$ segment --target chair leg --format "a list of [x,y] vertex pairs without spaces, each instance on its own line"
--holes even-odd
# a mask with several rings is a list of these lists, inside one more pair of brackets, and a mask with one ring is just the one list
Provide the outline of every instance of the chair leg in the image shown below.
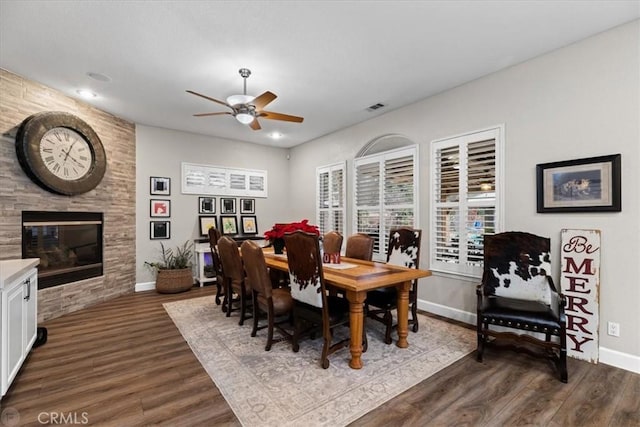
[[227,284],[225,288],[225,292],[226,296],[225,297],[227,303],[226,306],[226,317],[230,317],[231,315],[232,308],[233,302],[233,293],[231,289],[231,285]]
[[384,342],[387,344],[391,344],[392,342],[391,336],[391,332],[393,328],[393,320],[392,316],[391,311],[387,310],[384,315],[383,319],[386,326],[385,334],[385,338]]
[[240,290],[240,297],[239,295],[240,301],[240,316],[239,323],[238,323],[241,327],[244,323],[245,318],[246,302],[246,295],[244,294],[244,290],[242,287]]
[[293,352],[298,352],[299,350],[299,343],[298,343],[301,327],[301,322],[299,318],[294,314],[293,319],[294,317],[294,332],[292,338],[292,348]]
[[412,329],[413,333],[417,333],[419,329],[418,317],[417,312],[417,302],[416,304],[415,302],[411,304],[411,309],[412,319],[408,322],[413,324]]
[[362,352],[364,353],[367,351],[368,347],[368,341],[366,331],[366,316],[363,316],[363,320],[362,337]]
[[477,346],[476,359],[479,363],[483,361],[483,355],[485,340],[484,338],[485,336],[483,332],[482,323],[480,319],[480,314],[478,314],[477,329]]
[[251,337],[255,337],[257,333],[258,327],[258,319],[259,315],[258,310],[257,297],[255,291],[254,291],[252,296],[253,302],[253,306],[252,310],[253,314],[253,328],[251,333]]
[[332,336],[330,330],[329,330],[325,332],[323,339],[323,346],[321,360],[321,364],[323,369],[327,369],[329,367],[330,363],[328,357],[329,351],[331,346]]
[[566,333],[563,329],[560,336],[560,348],[558,364],[558,368],[561,382],[566,383],[568,382],[568,376],[566,356],[567,356],[566,343]]
[[273,341],[274,320],[274,316],[273,307],[271,304],[268,309],[267,318],[268,316],[267,322],[268,320],[268,334],[267,343],[265,347],[265,351],[270,351]]
[[216,281],[216,294],[215,299],[216,305],[220,305],[221,303],[221,298],[220,298],[222,294],[221,289],[221,284]]

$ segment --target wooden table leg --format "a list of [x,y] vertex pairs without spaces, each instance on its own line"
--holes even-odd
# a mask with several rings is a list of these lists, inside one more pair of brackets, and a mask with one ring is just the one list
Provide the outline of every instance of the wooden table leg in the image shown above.
[[397,310],[398,322],[397,329],[398,337],[397,346],[401,348],[405,348],[409,345],[407,340],[408,332],[408,318],[409,296],[409,292],[411,285],[411,280],[397,285]]
[[363,365],[361,358],[363,348],[362,347],[363,325],[363,304],[366,298],[366,292],[347,291],[346,295],[350,305],[350,345],[351,359],[348,365],[353,369],[361,369]]

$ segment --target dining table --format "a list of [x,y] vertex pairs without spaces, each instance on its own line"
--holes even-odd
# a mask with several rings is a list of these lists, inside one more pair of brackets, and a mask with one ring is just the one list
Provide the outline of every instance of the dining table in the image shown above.
[[[362,336],[364,325],[364,304],[368,291],[388,287],[395,287],[397,291],[397,330],[398,338],[396,345],[401,348],[409,347],[408,335],[409,292],[413,281],[422,278],[431,276],[431,271],[422,269],[408,268],[382,262],[370,261],[341,257],[341,262],[337,264],[323,264],[323,273],[326,284],[344,293],[349,303],[350,347],[351,358],[348,365],[355,370],[363,367],[362,355],[363,351],[362,342]],[[266,265],[272,269],[288,272],[287,254],[275,254],[271,248],[265,248],[264,252]]]

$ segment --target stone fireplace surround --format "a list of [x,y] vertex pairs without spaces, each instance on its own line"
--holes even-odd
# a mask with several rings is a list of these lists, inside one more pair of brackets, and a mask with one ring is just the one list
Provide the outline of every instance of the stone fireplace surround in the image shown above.
[[[0,259],[13,259],[22,257],[21,241],[22,237],[22,211],[39,211],[43,210],[89,212],[102,211],[104,215],[103,236],[103,252],[104,272],[102,276],[40,290],[38,294],[38,321],[42,322],[134,291],[135,283],[135,199],[136,195],[135,150],[135,125],[65,95],[45,86],[4,70],[0,69],[0,130],[2,135],[0,139]],[[26,117],[41,111],[64,111],[77,115],[93,127],[103,143],[107,157],[107,171],[101,183],[93,191],[73,197],[57,195],[43,190],[28,178],[18,163],[14,144],[17,128]]]

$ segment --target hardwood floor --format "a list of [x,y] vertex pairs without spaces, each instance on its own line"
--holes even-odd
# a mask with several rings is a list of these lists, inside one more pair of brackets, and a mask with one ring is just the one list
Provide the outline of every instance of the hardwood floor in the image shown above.
[[[162,307],[161,303],[213,294],[214,287],[204,287],[173,296],[147,292],[126,296],[46,322],[50,338],[45,345],[33,350],[1,404],[0,425],[38,426],[44,424],[74,424],[125,426],[158,425],[183,426],[238,426],[239,422]],[[487,349],[484,363],[477,363],[472,354],[462,359],[354,422],[352,426],[503,426],[524,425],[549,426],[640,426],[640,375],[601,364],[595,365],[569,359],[569,384],[559,382],[545,361],[507,351],[500,352]]]

